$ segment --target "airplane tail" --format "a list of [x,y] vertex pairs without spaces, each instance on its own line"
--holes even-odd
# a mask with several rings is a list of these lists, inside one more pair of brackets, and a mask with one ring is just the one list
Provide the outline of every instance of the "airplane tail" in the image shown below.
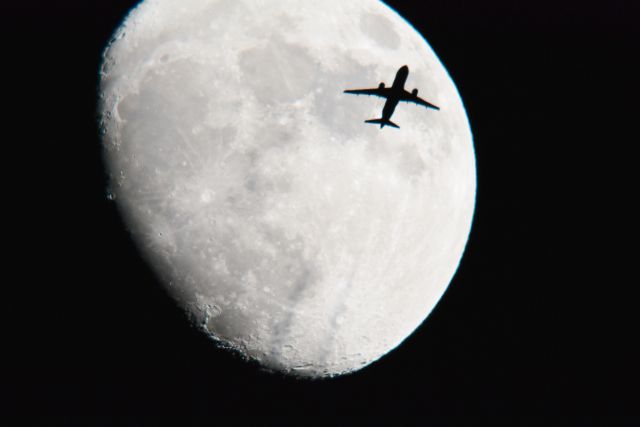
[[399,128],[399,126],[389,120],[386,120],[382,118],[380,119],[376,119],[366,120],[365,123],[378,124],[380,124],[380,128],[383,128],[385,125],[390,127]]

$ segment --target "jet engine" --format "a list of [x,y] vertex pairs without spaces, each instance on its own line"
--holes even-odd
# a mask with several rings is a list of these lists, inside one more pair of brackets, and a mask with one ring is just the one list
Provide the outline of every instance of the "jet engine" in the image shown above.
[[412,93],[413,96],[417,96],[418,94],[418,89],[416,88],[414,89],[413,89],[411,93]]
[[378,88],[380,89],[384,89],[385,88],[385,84],[386,83],[382,82],[380,83]]

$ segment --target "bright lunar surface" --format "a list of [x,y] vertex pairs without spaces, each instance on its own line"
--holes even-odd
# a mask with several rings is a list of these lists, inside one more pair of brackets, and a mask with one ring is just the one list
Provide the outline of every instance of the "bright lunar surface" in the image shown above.
[[[440,61],[420,34],[385,4],[373,0],[146,0],[130,13],[105,52],[101,71],[100,110],[106,167],[110,177],[110,191],[137,245],[176,301],[197,325],[220,345],[231,348],[271,370],[300,376],[323,377],[352,372],[376,360],[398,345],[423,322],[443,294],[457,269],[469,234],[475,200],[475,159],[469,124],[458,92]],[[420,89],[419,96],[440,107],[440,112],[401,102],[392,118],[400,129],[364,124],[364,120],[381,117],[384,99],[343,94],[344,89],[377,87],[381,81],[391,86],[397,70],[406,63],[410,70],[406,90]]]

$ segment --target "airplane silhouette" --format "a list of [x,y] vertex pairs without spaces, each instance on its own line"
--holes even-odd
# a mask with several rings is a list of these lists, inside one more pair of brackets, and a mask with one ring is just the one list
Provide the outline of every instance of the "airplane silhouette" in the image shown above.
[[400,101],[413,103],[437,110],[440,110],[438,107],[418,97],[418,89],[414,89],[411,93],[404,89],[404,85],[407,79],[409,72],[408,66],[404,65],[397,71],[393,86],[389,88],[385,88],[385,83],[380,83],[379,87],[374,89],[365,89],[345,90],[343,93],[361,95],[370,95],[382,97],[386,99],[382,114],[382,118],[376,119],[366,120],[365,123],[380,124],[381,130],[385,125],[398,128],[400,127],[389,120],[390,119]]

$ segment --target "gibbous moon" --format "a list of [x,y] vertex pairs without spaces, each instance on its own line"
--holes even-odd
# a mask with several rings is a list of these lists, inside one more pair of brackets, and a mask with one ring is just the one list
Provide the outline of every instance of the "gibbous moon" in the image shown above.
[[[300,376],[332,376],[358,370],[395,348],[423,322],[443,294],[457,269],[469,234],[475,200],[475,161],[471,132],[460,96],[442,64],[422,36],[384,3],[372,0],[146,0],[130,13],[106,50],[101,71],[100,110],[105,162],[110,178],[110,192],[139,248],[175,300],[202,330],[223,347],[231,348],[268,369]],[[441,108],[440,112],[402,102],[392,117],[400,130],[364,124],[364,120],[380,117],[384,99],[342,94],[343,89],[391,85],[397,69],[406,64],[411,69],[405,89],[419,88],[420,95]]]

